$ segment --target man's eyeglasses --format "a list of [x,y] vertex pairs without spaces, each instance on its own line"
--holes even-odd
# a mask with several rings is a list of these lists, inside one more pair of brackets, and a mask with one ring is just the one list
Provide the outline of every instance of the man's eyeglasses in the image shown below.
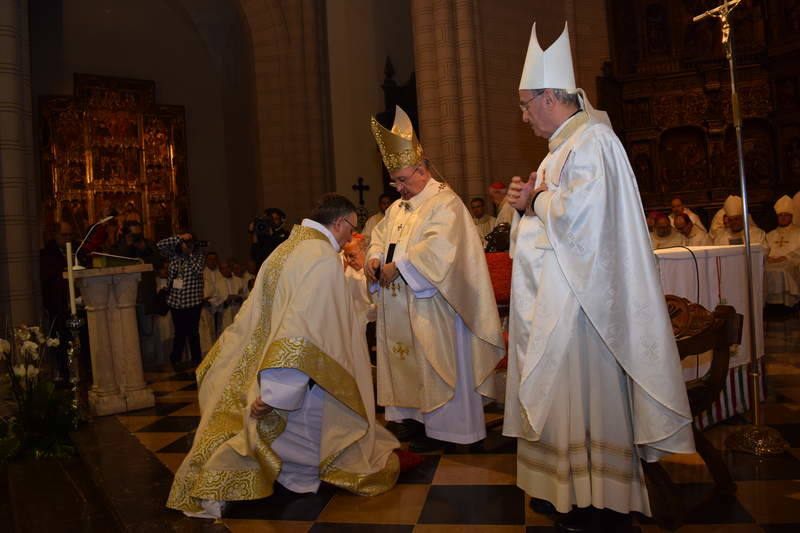
[[520,109],[523,113],[528,111],[528,106],[533,100],[545,93],[545,89],[541,89],[537,90],[534,90],[534,95],[528,100],[524,102],[520,101],[518,104]]
[[421,171],[421,167],[417,167],[409,176],[405,177],[401,177],[401,180],[395,179],[389,182],[390,186],[396,189],[401,185],[404,185],[407,180],[411,178],[416,174]]
[[342,220],[346,222],[351,228],[351,234],[357,233],[357,228],[345,218],[343,216]]

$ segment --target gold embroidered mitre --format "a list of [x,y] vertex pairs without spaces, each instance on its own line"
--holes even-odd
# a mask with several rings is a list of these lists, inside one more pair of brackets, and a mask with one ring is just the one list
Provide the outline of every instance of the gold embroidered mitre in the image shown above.
[[400,107],[396,106],[395,118],[391,132],[382,126],[373,116],[370,122],[371,129],[381,153],[386,168],[390,172],[416,164],[423,160],[423,150],[415,134],[410,118]]

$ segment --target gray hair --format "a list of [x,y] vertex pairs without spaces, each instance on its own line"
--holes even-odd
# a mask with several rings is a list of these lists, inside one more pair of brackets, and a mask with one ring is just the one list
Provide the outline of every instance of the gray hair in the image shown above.
[[579,109],[582,107],[577,93],[571,93],[563,89],[551,89],[555,97],[560,103],[568,105],[573,105]]

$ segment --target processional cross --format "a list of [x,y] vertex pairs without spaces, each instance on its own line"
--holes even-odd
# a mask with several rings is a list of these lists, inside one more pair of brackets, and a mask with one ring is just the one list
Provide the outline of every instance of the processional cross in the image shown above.
[[[744,223],[745,266],[747,281],[747,305],[748,311],[752,385],[751,390],[752,394],[751,403],[753,425],[731,434],[726,441],[728,448],[757,455],[766,455],[783,454],[789,445],[774,428],[760,425],[759,407],[760,395],[760,368],[757,356],[755,318],[753,302],[753,279],[749,224]],[[722,4],[693,18],[694,23],[710,17],[718,18],[722,25],[722,40],[730,72],[731,100],[737,147],[738,168],[743,208],[743,216],[745,221],[749,220],[749,213],[742,143],[742,121],[738,96],[735,83],[735,66],[730,19],[731,12],[739,5],[741,0],[725,0]]]

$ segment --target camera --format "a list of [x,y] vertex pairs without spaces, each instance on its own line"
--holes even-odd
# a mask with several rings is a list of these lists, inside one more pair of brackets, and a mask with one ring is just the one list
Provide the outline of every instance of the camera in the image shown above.
[[265,238],[269,236],[270,230],[272,224],[272,220],[271,216],[264,214],[256,217],[253,221],[253,232],[260,238]]

